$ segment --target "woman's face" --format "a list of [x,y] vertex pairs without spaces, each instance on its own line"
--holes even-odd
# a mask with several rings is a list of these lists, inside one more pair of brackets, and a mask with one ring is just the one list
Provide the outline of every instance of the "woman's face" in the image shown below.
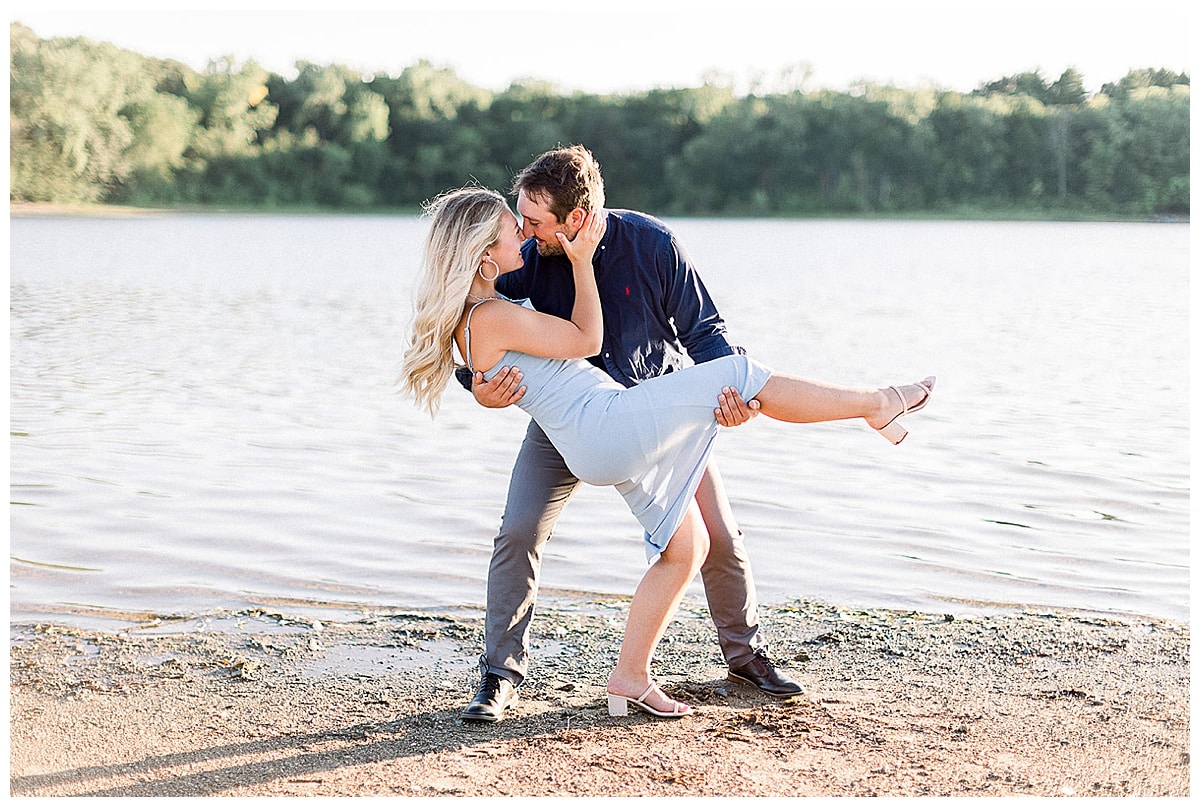
[[[484,255],[495,261],[499,267],[499,271],[503,274],[515,271],[523,266],[523,259],[521,253],[521,247],[523,240],[521,229],[514,215],[506,210],[502,216],[500,234],[496,242],[487,251]],[[491,274],[491,267],[487,266],[484,274]]]

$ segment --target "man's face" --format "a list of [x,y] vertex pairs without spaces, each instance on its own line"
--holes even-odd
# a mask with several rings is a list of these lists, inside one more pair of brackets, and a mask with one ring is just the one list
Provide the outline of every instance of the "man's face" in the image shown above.
[[564,233],[569,239],[574,238],[579,229],[578,224],[572,225],[570,216],[567,222],[560,222],[555,214],[551,212],[544,202],[537,197],[530,197],[523,189],[518,193],[517,210],[521,218],[522,236],[535,239],[538,253],[543,256],[564,255],[564,251],[555,233]]

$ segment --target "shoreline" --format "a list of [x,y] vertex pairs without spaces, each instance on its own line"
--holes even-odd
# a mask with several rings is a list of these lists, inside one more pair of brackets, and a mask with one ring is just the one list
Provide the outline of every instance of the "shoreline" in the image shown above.
[[686,601],[655,657],[655,674],[668,692],[698,706],[694,715],[675,721],[608,717],[602,693],[624,627],[626,600],[582,599],[539,609],[534,619],[530,673],[508,718],[497,724],[466,724],[457,718],[479,682],[476,658],[483,643],[481,614],[376,613],[334,623],[255,609],[192,625],[104,631],[33,622],[10,625],[10,795],[257,796],[813,796],[1098,795],[1185,796],[1190,794],[1190,625],[1164,620],[1024,612],[967,617],[876,609],[850,610],[808,600],[761,609],[774,660],[808,690],[802,697],[781,702],[728,680],[704,607]]
[[[25,202],[10,200],[10,218],[41,218],[64,217],[93,218],[131,218],[177,214],[228,215],[285,215],[364,216],[419,216],[422,209],[377,207],[359,208],[217,205],[188,205],[157,207],[140,207],[102,203]],[[848,212],[799,214],[775,214],[759,216],[764,220],[825,221],[973,222],[1120,223],[1190,224],[1190,215],[1158,215],[1136,216],[1057,210],[1017,209],[1010,210],[967,207],[962,209],[879,212],[856,214]],[[697,219],[734,220],[742,217],[716,214],[663,213],[658,216],[665,219]]]

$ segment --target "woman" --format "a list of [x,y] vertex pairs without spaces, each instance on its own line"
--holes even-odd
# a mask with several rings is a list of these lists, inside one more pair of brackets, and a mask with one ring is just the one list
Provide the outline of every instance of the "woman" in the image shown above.
[[571,263],[576,295],[570,321],[547,315],[496,295],[495,279],[522,267],[520,227],[502,195],[482,188],[465,188],[443,194],[428,207],[432,223],[426,242],[410,346],[404,357],[401,384],[432,416],[455,366],[455,347],[473,373],[479,369],[489,381],[503,366],[521,366],[527,391],[517,404],[538,422],[576,477],[591,484],[616,486],[645,530],[650,566],[635,592],[619,657],[607,685],[610,714],[627,714],[630,704],[657,716],[680,717],[691,709],[665,695],[650,679],[650,660],[670,618],[707,554],[707,536],[694,496],[718,430],[712,406],[718,394],[736,388],[745,400],[758,399],[761,413],[778,420],[800,423],[862,418],[895,444],[906,435],[897,418],[926,406],[935,380],[884,389],[846,388],[779,374],[743,355],[728,356],[651,379],[627,390],[585,359],[600,351],[604,326],[591,259],[605,232],[604,211],[582,215],[582,225],[573,239],[557,235]]

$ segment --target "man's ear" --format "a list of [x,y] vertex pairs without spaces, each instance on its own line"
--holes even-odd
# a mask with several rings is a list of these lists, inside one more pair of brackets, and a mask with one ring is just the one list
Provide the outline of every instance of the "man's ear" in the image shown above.
[[586,218],[587,214],[582,208],[576,207],[569,213],[565,222],[574,230],[581,228]]

